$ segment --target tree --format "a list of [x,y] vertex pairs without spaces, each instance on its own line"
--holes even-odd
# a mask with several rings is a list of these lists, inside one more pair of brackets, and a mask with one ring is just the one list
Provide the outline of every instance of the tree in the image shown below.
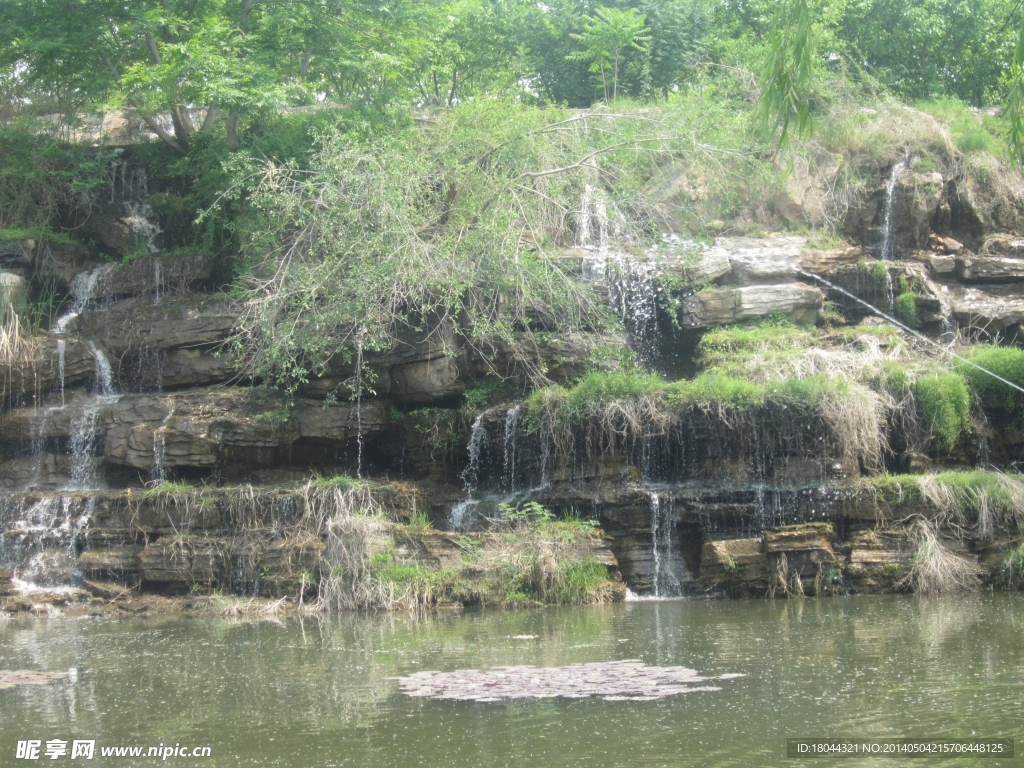
[[1024,162],[1024,24],[1022,24],[1018,33],[1018,37],[1010,67],[1009,78],[1010,87],[1007,94],[1005,106],[1005,114],[1008,124],[1008,139],[1013,160],[1019,164]]
[[812,127],[809,102],[809,94],[813,73],[813,46],[811,13],[806,0],[787,0],[787,4],[771,37],[761,82],[761,91],[755,109],[756,119],[762,129],[777,145],[778,151],[784,151],[788,145],[790,130],[793,125],[799,135],[807,135]]
[[617,97],[620,64],[624,50],[630,49],[644,51],[644,44],[651,39],[646,33],[646,17],[632,7],[624,11],[614,7],[598,8],[595,15],[583,17],[584,31],[580,34],[572,33],[571,37],[584,45],[584,49],[569,54],[567,58],[572,61],[591,61],[591,72],[600,72],[605,102],[609,102],[609,87],[606,70],[611,69],[612,76],[611,101]]
[[[273,3],[262,0],[85,0],[0,0],[0,16],[7,22],[0,34],[0,64],[30,83],[38,95],[61,94],[61,107],[69,113],[78,109],[128,107],[136,110],[154,133],[178,152],[187,153],[194,133],[212,130],[217,113],[227,114],[228,142],[237,147],[239,123],[243,115],[291,104],[313,104],[330,92],[351,92],[353,86],[370,91],[398,79],[411,69],[410,59],[401,52],[406,28],[415,32],[421,27],[406,11],[415,3],[399,0],[385,8],[367,0],[295,0]],[[207,107],[203,124],[194,126],[189,109]],[[169,127],[160,117],[170,113]]]

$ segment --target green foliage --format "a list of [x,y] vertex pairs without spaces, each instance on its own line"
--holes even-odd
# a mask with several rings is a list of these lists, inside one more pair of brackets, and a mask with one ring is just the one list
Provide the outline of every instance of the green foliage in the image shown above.
[[156,499],[165,498],[178,495],[185,495],[193,493],[195,489],[187,484],[174,482],[165,480],[152,487],[146,488],[143,492],[143,498],[148,499]]
[[1024,541],[1016,546],[1008,549],[1001,564],[998,576],[999,583],[1005,588],[1011,590],[1020,589],[1024,584]]
[[417,509],[412,512],[409,517],[408,524],[413,531],[422,532],[432,530],[432,523],[426,511]]
[[916,103],[915,107],[931,115],[948,126],[952,138],[958,149],[966,154],[984,152],[998,157],[1003,151],[999,136],[990,129],[981,115],[969,107],[957,97],[951,96]]
[[774,317],[770,315],[759,321],[717,328],[707,332],[698,344],[697,356],[704,368],[721,367],[754,354],[770,355],[777,354],[793,355],[809,348],[816,342],[813,327],[797,325],[784,316]]
[[288,408],[284,408],[256,414],[254,421],[273,424],[284,424],[291,420],[292,414]]
[[734,377],[715,372],[705,372],[694,379],[674,382],[667,387],[668,402],[675,408],[680,410],[693,406],[709,407],[715,405],[721,405],[741,409],[745,409],[761,405],[765,400],[767,393],[764,387],[746,379]]
[[1024,163],[1024,24],[1021,24],[1009,71],[1009,89],[1006,96],[1004,113],[1008,126],[1008,138],[1013,160],[1018,164]]
[[814,66],[814,40],[812,34],[812,14],[807,0],[785,0],[782,12],[770,39],[761,79],[761,90],[755,109],[755,118],[763,133],[783,152],[788,147],[791,128],[800,137],[809,135],[812,127],[810,96]]
[[872,263],[867,268],[869,275],[876,285],[883,287],[887,285],[889,279],[888,266],[882,261],[877,261]]
[[[640,215],[626,229],[641,230],[650,225],[639,197],[657,162],[648,149],[675,147],[670,115],[609,117],[536,110],[492,100],[455,108],[433,123],[380,136],[332,135],[314,159],[312,172],[266,166],[249,204],[243,237],[249,242],[244,313],[236,343],[252,372],[292,391],[333,358],[351,359],[356,346],[368,350],[388,349],[400,331],[421,329],[424,316],[462,317],[459,329],[471,345],[483,346],[500,341],[521,350],[516,340],[535,331],[571,330],[602,323],[603,310],[586,287],[562,272],[545,251],[571,241],[576,236],[563,210],[577,205],[595,166],[615,168],[616,185],[606,190],[611,206],[621,197]],[[596,123],[607,131],[603,149],[592,144]]]
[[488,407],[491,403],[492,397],[509,392],[511,386],[509,381],[485,380],[475,385],[463,394],[463,411],[470,414],[476,413]]
[[[629,49],[644,50],[644,44],[651,39],[646,33],[645,16],[633,8],[623,10],[613,7],[598,7],[593,16],[585,16],[582,20],[584,30],[581,34],[571,33],[571,37],[583,44],[583,50],[570,53],[566,58],[571,61],[591,61],[591,72],[600,72],[605,103],[617,100],[620,65],[624,51]],[[612,83],[610,92],[606,70],[611,70]]]
[[541,597],[544,602],[563,605],[570,604],[586,604],[594,601],[594,596],[611,585],[607,566],[593,560],[560,562],[558,576],[547,589],[543,590]]
[[347,474],[343,473],[327,477],[318,475],[312,478],[311,483],[316,490],[323,491],[339,490],[345,492],[365,486],[365,481],[360,479],[354,478]]
[[[971,362],[1019,386],[1024,386],[1024,350],[1016,347],[982,346],[971,351],[964,356]],[[1020,402],[1021,396],[1019,392],[983,371],[968,365],[958,362],[957,370],[969,383],[973,391],[979,394],[984,400],[997,403],[1008,409],[1012,409]]]
[[922,417],[936,439],[937,444],[940,449],[948,452],[953,450],[964,432],[968,429],[969,419],[970,396],[966,383],[961,376],[951,373],[937,373],[919,378],[912,387]]
[[499,505],[499,510],[503,518],[514,525],[523,525],[536,528],[551,522],[554,518],[553,513],[538,502],[530,501],[515,505],[504,503]]
[[896,317],[909,327],[913,328],[917,327],[919,321],[917,309],[916,297],[913,291],[905,291],[897,296],[895,302],[895,311]]
[[980,470],[946,472],[928,475],[886,475],[875,478],[871,481],[881,500],[891,507],[910,514],[921,513],[923,504],[931,506],[931,513],[955,527],[969,524],[988,529],[977,531],[990,537],[996,525],[1005,531],[1018,528],[1024,519],[1024,476],[1014,473],[1003,473]]
[[0,128],[0,206],[0,236],[4,239],[31,239],[68,242],[67,236],[60,234],[59,227],[81,223],[72,214],[81,195],[98,191],[107,184],[108,163],[112,155],[92,148],[65,143],[18,128]]
[[463,412],[449,409],[435,408],[416,409],[404,415],[399,411],[393,414],[393,419],[410,425],[415,433],[419,435],[422,443],[436,459],[443,453],[451,451],[463,445],[466,425],[463,419]]

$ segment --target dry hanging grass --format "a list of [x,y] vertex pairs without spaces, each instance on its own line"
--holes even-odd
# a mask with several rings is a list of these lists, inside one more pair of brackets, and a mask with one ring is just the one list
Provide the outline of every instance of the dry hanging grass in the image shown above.
[[941,542],[936,523],[920,518],[910,527],[909,534],[917,549],[912,559],[909,573],[898,582],[896,586],[910,586],[915,593],[922,595],[945,595],[977,591],[981,585],[982,569],[975,563],[954,553]]

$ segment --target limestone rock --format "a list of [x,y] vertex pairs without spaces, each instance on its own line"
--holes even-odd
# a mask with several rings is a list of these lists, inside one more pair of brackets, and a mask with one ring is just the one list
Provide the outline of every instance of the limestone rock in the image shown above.
[[392,370],[392,394],[397,402],[407,404],[428,404],[460,395],[465,389],[465,384],[459,379],[460,373],[457,363],[449,356],[435,359],[398,366]]
[[925,258],[930,271],[933,275],[940,277],[953,275],[957,270],[957,257],[950,255],[932,253]]
[[22,240],[16,239],[0,239],[0,268],[22,270],[30,267],[34,261],[36,248],[36,241],[29,239]]
[[235,323],[236,315],[231,311],[225,298],[194,295],[154,303],[151,298],[135,298],[113,303],[107,311],[88,311],[79,318],[81,332],[96,335],[112,355],[119,357],[128,352],[149,348],[153,350],[209,346],[225,340]]
[[817,274],[824,274],[846,265],[857,264],[864,256],[863,249],[858,246],[840,247],[842,248],[825,249],[803,248],[800,253],[799,268]]
[[185,594],[197,587],[209,589],[219,584],[219,575],[221,571],[221,555],[228,543],[220,539],[204,538],[167,537],[146,545],[139,555],[139,575],[144,588],[172,594]]
[[21,314],[24,310],[28,300],[28,286],[24,277],[9,271],[0,271],[0,322],[4,319],[8,310]]
[[382,430],[388,421],[388,411],[384,402],[379,400],[365,400],[357,410],[357,403],[347,401],[327,406],[323,402],[311,400],[297,400],[294,411],[299,439],[319,443],[328,442],[345,443],[356,439],[361,428],[364,437]]
[[850,540],[850,550],[844,570],[853,587],[859,591],[880,592],[904,591],[909,587],[898,584],[908,571],[909,563],[914,551],[913,544],[903,531],[872,531],[856,533]]
[[138,257],[125,264],[118,264],[112,270],[108,280],[104,281],[97,298],[139,296],[159,293],[163,296],[183,293],[199,282],[207,280],[212,276],[214,260],[211,256],[200,254],[186,255],[167,255]]
[[767,590],[769,581],[768,560],[761,541],[757,539],[733,539],[729,540],[707,541],[702,545],[700,564],[700,584],[707,589],[723,589],[750,595],[763,595]]
[[49,241],[40,241],[37,245],[34,263],[35,277],[41,283],[51,281],[59,292],[69,293],[72,281],[77,274],[96,266],[99,256],[86,246],[76,242],[57,243]]
[[731,267],[731,281],[739,285],[774,284],[795,279],[797,270],[801,263],[801,255],[806,243],[806,237],[780,237],[758,238],[743,237],[727,238],[720,237],[716,239],[710,254],[720,254],[727,258]]
[[30,339],[27,351],[17,359],[0,364],[0,385],[12,404],[25,403],[37,403],[48,394],[58,395],[61,390],[61,358],[60,349],[63,345],[63,389],[67,391],[92,381],[96,366],[95,358],[89,347],[74,335],[62,340],[48,334]]
[[82,553],[79,558],[79,568],[86,577],[103,579],[134,580],[139,570],[139,548],[135,546],[119,546],[90,549]]
[[989,285],[973,287],[963,286],[952,286],[950,290],[952,312],[960,327],[981,329],[991,334],[1003,332],[1024,322],[1024,289],[1017,285]]
[[15,458],[0,464],[0,488],[9,491],[30,488],[41,491],[57,490],[66,486],[71,472],[69,459],[66,454],[55,454],[47,452],[37,456]]
[[814,320],[822,303],[822,292],[817,288],[799,283],[775,285],[761,285],[700,292],[684,299],[679,315],[680,324],[690,328],[708,327],[739,322],[778,311],[795,321]]
[[233,358],[229,355],[216,356],[206,349],[177,348],[168,352],[160,367],[162,387],[166,389],[214,384],[229,380],[237,374],[233,364]]
[[990,237],[985,240],[981,250],[983,254],[1003,256],[1013,258],[1024,258],[1024,239],[1014,235],[1008,234],[997,234]]
[[104,459],[109,463],[149,471],[159,462],[167,469],[188,468],[209,469],[227,462],[240,467],[272,465],[278,450],[286,448],[295,438],[295,429],[288,424],[287,410],[283,420],[277,417],[283,404],[274,401],[262,402],[247,395],[246,390],[229,390],[171,394],[160,396],[131,395],[123,397],[111,409],[109,417],[104,421],[105,439]]
[[839,563],[830,542],[834,530],[830,523],[806,523],[781,527],[765,533],[764,540],[765,550],[770,559],[784,555],[790,570],[795,570],[802,576],[815,574],[823,565]]
[[959,278],[966,282],[980,282],[995,283],[1024,281],[1024,258],[1019,258],[999,256],[964,256],[956,259],[956,270]]

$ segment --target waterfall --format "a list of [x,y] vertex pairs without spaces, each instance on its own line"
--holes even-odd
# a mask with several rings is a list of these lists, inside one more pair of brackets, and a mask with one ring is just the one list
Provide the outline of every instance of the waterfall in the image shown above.
[[657,598],[682,596],[682,589],[676,571],[674,501],[670,495],[664,505],[659,494],[652,491],[650,498],[652,553],[654,569],[652,577],[652,595]]
[[469,497],[472,498],[475,489],[479,481],[480,463],[481,452],[488,440],[487,430],[482,421],[484,414],[479,414],[472,424],[470,437],[467,447],[469,458],[468,464],[460,475],[460,479]]
[[894,256],[894,246],[891,229],[891,220],[895,195],[895,187],[899,177],[905,168],[905,162],[901,161],[894,165],[886,185],[886,192],[884,204],[884,214],[883,237],[880,255],[881,260],[892,260]]
[[486,428],[483,424],[483,414],[479,414],[472,424],[470,437],[467,447],[469,462],[460,475],[460,480],[467,494],[467,498],[454,504],[449,514],[449,522],[452,530],[463,530],[465,512],[477,505],[478,501],[473,498],[473,494],[479,481],[480,463],[481,452],[488,440]]
[[160,250],[156,243],[157,236],[162,233],[162,229],[151,218],[153,212],[147,201],[148,193],[148,181],[145,169],[141,166],[130,165],[126,160],[115,159],[111,163],[108,181],[110,192],[110,202],[121,206],[125,213],[123,220],[135,235],[143,239],[148,253],[153,254]]
[[643,259],[611,248],[611,236],[618,234],[609,217],[607,204],[601,191],[588,184],[584,187],[578,219],[576,246],[589,252],[582,259],[582,275],[586,280],[607,282],[610,308],[619,316],[642,364],[650,369],[657,357],[659,344],[657,271],[653,250]]
[[71,479],[65,490],[84,490],[98,488],[99,482],[96,473],[95,453],[98,434],[99,415],[102,407],[114,403],[120,398],[113,381],[113,373],[109,362],[104,353],[93,343],[89,341],[88,346],[96,361],[95,380],[91,399],[83,406],[80,416],[72,420],[70,441]]
[[66,348],[66,340],[62,338],[57,340],[58,360],[58,372],[61,400],[61,407],[65,407],[65,370]]
[[173,406],[162,421],[160,427],[153,431],[153,464],[151,472],[151,479],[160,482],[166,480],[166,434],[167,428],[174,413]]
[[161,297],[162,271],[162,260],[158,257],[153,257],[154,273],[155,304],[159,304]]
[[619,256],[611,261],[607,269],[610,305],[619,316],[641,363],[650,369],[657,358],[660,336],[657,313],[659,289],[657,285],[655,268],[652,263],[623,256]]
[[361,399],[363,354],[362,345],[360,342],[357,346],[356,381],[356,409],[357,431],[357,467],[356,474],[357,478],[362,478],[363,446],[363,433],[361,413]]
[[43,591],[52,592],[67,592],[75,589],[82,578],[78,566],[78,552],[83,544],[95,510],[95,498],[84,499],[67,496],[50,496],[35,500],[20,500],[15,507],[13,497],[0,507],[0,566],[14,570],[14,583],[18,591],[24,594]]
[[522,405],[514,405],[506,414],[504,433],[504,480],[508,492],[515,493],[518,462],[518,438],[521,424],[525,411]]
[[69,324],[83,312],[88,304],[95,296],[97,286],[103,281],[108,279],[114,265],[108,262],[89,271],[77,274],[71,282],[72,304],[68,311],[56,320],[51,332],[55,334],[63,334],[67,332]]

